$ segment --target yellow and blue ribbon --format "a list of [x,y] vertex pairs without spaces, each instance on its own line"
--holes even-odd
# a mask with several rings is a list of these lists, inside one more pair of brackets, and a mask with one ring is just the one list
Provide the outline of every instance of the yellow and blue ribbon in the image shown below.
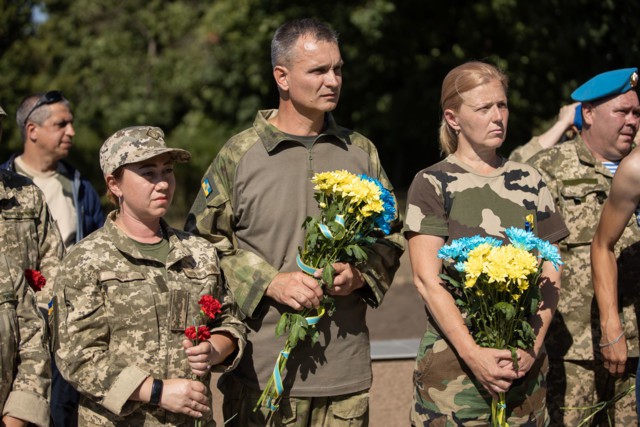
[[336,215],[334,222],[338,224],[342,227],[342,233],[336,236],[335,237],[327,225],[321,223],[317,225],[325,238],[332,240],[339,240],[343,238],[345,234],[345,221],[343,215]]
[[266,404],[269,410],[274,411],[278,410],[279,404],[273,402],[278,400],[284,391],[284,387],[279,369],[281,358],[288,359],[290,353],[283,350],[280,353],[276,361],[272,374],[276,390],[276,395],[273,397],[269,397]]
[[[283,393],[284,389],[281,373],[279,369],[281,358],[288,359],[290,353],[283,350],[279,353],[273,370],[272,375],[276,391],[275,395],[268,398],[266,402],[266,405],[269,410],[273,412],[277,410],[279,406],[277,402]],[[320,307],[316,316],[305,317],[308,325],[315,325],[318,323],[325,313],[325,307]]]
[[311,276],[313,276],[315,272],[317,269],[303,262],[299,254],[298,254],[296,258],[296,262],[298,267],[305,273]]

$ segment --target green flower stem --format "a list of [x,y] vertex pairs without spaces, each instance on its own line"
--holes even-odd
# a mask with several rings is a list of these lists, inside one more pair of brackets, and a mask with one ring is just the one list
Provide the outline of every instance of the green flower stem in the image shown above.
[[499,393],[497,398],[492,399],[491,412],[491,427],[509,427],[506,420],[506,393]]
[[[273,398],[272,403],[275,406],[277,406],[281,397],[280,395],[276,400],[277,392],[273,375],[270,375],[269,380],[259,399],[254,408],[254,412],[264,405],[269,397]],[[278,364],[277,368],[282,376],[286,365],[287,358],[282,357],[278,360]],[[287,339],[283,351],[290,354],[290,353],[293,348],[291,345],[290,339]],[[302,315],[306,317],[311,314],[311,309],[306,309],[302,311]],[[269,417],[271,416],[272,412],[270,412]]]

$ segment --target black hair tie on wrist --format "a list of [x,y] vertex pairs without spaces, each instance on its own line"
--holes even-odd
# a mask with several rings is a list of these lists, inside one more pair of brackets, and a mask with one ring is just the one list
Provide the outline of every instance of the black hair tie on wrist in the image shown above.
[[154,379],[152,383],[151,391],[150,395],[150,399],[149,403],[153,405],[159,405],[161,399],[163,388],[163,381],[158,379]]

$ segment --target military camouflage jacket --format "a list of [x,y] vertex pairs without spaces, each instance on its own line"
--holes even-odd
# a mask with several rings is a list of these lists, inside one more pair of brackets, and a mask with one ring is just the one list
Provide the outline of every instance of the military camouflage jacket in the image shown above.
[[514,149],[509,156],[509,160],[517,162],[526,162],[532,157],[539,152],[543,150],[543,148],[540,144],[538,136],[534,136],[531,140],[524,144]]
[[[162,228],[168,237],[170,249],[166,264],[141,253],[133,241],[114,224],[115,212],[111,212],[104,227],[72,247],[61,265],[55,285],[55,322],[57,335],[54,339],[58,367],[65,379],[82,393],[79,413],[80,425],[192,425],[193,419],[187,416],[171,413],[159,407],[128,400],[130,396],[149,375],[161,379],[193,377],[182,346],[185,328],[193,324],[199,310],[198,301],[201,295],[214,295],[222,304],[222,313],[208,324],[213,331],[227,331],[238,339],[239,350],[226,361],[226,370],[234,369],[245,346],[245,328],[235,315],[236,307],[224,285],[214,247],[204,239],[170,228],[162,221]],[[205,419],[205,426],[213,422]]]
[[[251,128],[231,138],[216,157],[203,178],[202,187],[189,214],[186,227],[215,243],[222,251],[222,266],[233,293],[244,314],[248,316],[249,339],[255,351],[243,359],[238,369],[232,373],[254,389],[263,388],[271,374],[278,352],[283,348],[286,337],[275,338],[275,326],[282,313],[290,309],[268,298],[263,298],[266,288],[277,273],[299,271],[295,259],[304,238],[303,222],[307,216],[317,215],[319,211],[310,179],[314,173],[342,169],[378,178],[386,188],[393,189],[382,167],[374,144],[360,134],[338,126],[331,115],[327,113],[325,130],[310,147],[292,139],[267,122],[277,111],[259,111]],[[381,302],[398,266],[403,247],[403,240],[399,232],[401,224],[398,218],[390,235],[373,245],[367,264],[362,271],[368,286],[349,296],[336,298],[337,308],[333,318],[324,317],[319,324],[321,343],[312,348],[308,343],[299,344],[295,349],[296,359],[289,359],[285,386],[292,396],[324,396],[350,393],[368,388],[371,381],[370,350],[365,318],[367,303],[375,307]]]
[[[590,258],[590,244],[598,224],[602,206],[609,193],[612,179],[610,171],[594,158],[579,135],[577,138],[546,150],[531,158],[529,162],[539,170],[548,186],[570,231],[570,235],[560,243],[561,254],[565,264],[562,277],[562,291],[556,315],[547,335],[547,346],[551,358],[571,360],[593,360],[600,338],[599,318],[591,281]],[[630,356],[638,356],[637,322],[634,307],[639,304],[637,286],[640,279],[640,231],[634,215],[629,221],[616,247],[619,273],[618,281],[624,326]]]
[[0,407],[3,416],[7,414],[41,426],[48,426],[49,420],[50,365],[45,323],[36,305],[35,293],[26,282],[24,273],[26,269],[38,270],[48,279],[52,279],[57,265],[63,253],[63,246],[58,232],[52,221],[40,190],[26,178],[9,171],[0,170],[0,245],[2,249],[0,261]]

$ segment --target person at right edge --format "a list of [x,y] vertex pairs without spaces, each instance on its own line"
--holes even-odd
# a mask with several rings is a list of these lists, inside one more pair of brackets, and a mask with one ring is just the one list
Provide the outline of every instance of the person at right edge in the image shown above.
[[[265,426],[269,409],[253,410],[272,373],[277,358],[287,336],[276,337],[275,328],[282,313],[318,306],[323,291],[316,279],[303,273],[296,265],[296,255],[304,240],[303,220],[319,213],[310,178],[317,172],[343,170],[376,178],[388,189],[392,189],[372,142],[360,134],[337,125],[331,113],[337,106],[342,82],[342,62],[336,33],[327,25],[314,19],[288,21],[276,31],[272,41],[273,74],[279,90],[278,110],[259,111],[251,128],[231,138],[221,150],[203,177],[201,189],[187,218],[186,229],[206,237],[222,251],[221,265],[248,327],[247,348],[237,369],[221,377],[219,387],[224,394],[223,413],[233,426]],[[334,287],[326,292],[335,297],[335,314],[321,318],[317,326],[321,339],[313,346],[308,340],[298,344],[288,360],[284,382],[284,396],[269,425],[305,426],[367,426],[369,414],[369,390],[372,381],[369,336],[365,318],[367,306],[378,307],[391,283],[403,250],[400,219],[396,218],[390,234],[383,238],[382,233],[370,248],[367,264],[358,268],[350,264],[337,263]]]
[[427,308],[428,322],[418,350],[414,375],[414,399],[410,414],[412,426],[485,426],[490,422],[492,397],[506,392],[507,422],[512,426],[543,427],[548,421],[545,405],[547,360],[544,339],[558,300],[561,273],[549,262],[544,262],[539,280],[541,299],[537,312],[528,319],[535,334],[534,346],[528,350],[517,349],[518,365],[514,365],[511,350],[481,347],[477,344],[456,303],[456,290],[443,282],[438,273],[452,274],[437,256],[439,250],[456,239],[480,236],[506,241],[505,230],[510,227],[524,228],[528,216],[533,218],[532,231],[540,238],[553,244],[567,235],[568,231],[554,205],[552,197],[540,175],[533,167],[501,158],[496,152],[506,138],[509,115],[506,92],[508,84],[508,77],[493,65],[475,61],[463,64],[451,70],[443,80],[441,95],[442,120],[440,128],[440,145],[447,158],[417,173],[408,192],[405,230],[413,274],[414,283]]
[[[573,427],[589,416],[596,404],[612,400],[618,393],[628,389],[633,382],[629,375],[635,373],[638,360],[638,335],[636,311],[640,303],[637,285],[640,274],[640,229],[635,221],[628,221],[615,250],[618,260],[619,275],[618,280],[619,302],[629,356],[620,378],[612,377],[603,366],[601,350],[613,338],[601,335],[601,327],[592,285],[590,262],[590,247],[600,216],[603,205],[609,194],[613,177],[619,162],[630,153],[638,128],[638,117],[640,110],[637,91],[638,74],[636,67],[610,71],[597,75],[576,89],[571,95],[574,100],[582,103],[582,130],[574,139],[539,153],[527,161],[540,171],[552,194],[560,212],[570,230],[570,234],[559,245],[565,266],[562,277],[562,296],[546,339],[550,362],[547,399],[552,425]],[[609,425],[609,420],[619,426],[637,425],[634,396],[630,393],[610,407],[608,411],[600,411],[591,425]]]

